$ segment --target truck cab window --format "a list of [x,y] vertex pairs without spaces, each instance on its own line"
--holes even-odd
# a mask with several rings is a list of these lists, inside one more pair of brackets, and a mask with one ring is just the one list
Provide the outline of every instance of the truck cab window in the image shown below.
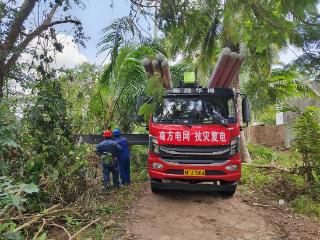
[[165,98],[162,104],[154,115],[153,120],[154,122],[165,123],[193,123],[206,124],[219,123],[223,124],[235,122],[235,110],[234,101],[232,97],[228,98],[224,96],[225,97],[210,97],[195,98],[193,97],[185,97]]

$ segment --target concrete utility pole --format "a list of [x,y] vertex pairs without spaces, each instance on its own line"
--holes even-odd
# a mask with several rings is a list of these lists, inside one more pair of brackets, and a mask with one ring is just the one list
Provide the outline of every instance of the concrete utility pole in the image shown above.
[[[240,91],[239,74],[240,68],[244,61],[245,57],[240,51],[239,46],[235,46],[233,51],[227,47],[223,49],[221,53],[217,63],[209,81],[208,86],[213,88],[220,87],[234,88],[238,92]],[[241,157],[242,161],[247,163],[251,162],[251,158],[248,150],[245,135],[243,130],[240,134],[241,135],[240,140],[240,149]],[[237,98],[237,111],[240,112],[241,103],[240,98]],[[243,117],[239,114],[241,119]]]

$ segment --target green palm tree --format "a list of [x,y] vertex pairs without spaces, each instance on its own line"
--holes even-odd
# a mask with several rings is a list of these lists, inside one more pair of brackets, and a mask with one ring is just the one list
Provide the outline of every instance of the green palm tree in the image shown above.
[[135,108],[137,97],[143,95],[144,90],[147,83],[147,75],[141,62],[142,58],[147,56],[151,57],[160,52],[158,50],[149,45],[128,45],[121,47],[113,63],[106,66],[99,80],[90,104],[90,110],[96,118],[98,122],[102,123],[101,128],[105,128],[117,126],[121,127],[124,132],[130,132],[134,126],[134,122],[137,112]]
[[142,95],[147,85],[147,75],[140,61],[145,57],[153,58],[158,53],[165,54],[165,44],[160,40],[156,39],[152,41],[150,37],[142,34],[142,30],[132,18],[128,17],[124,17],[114,20],[110,25],[103,29],[101,39],[98,45],[98,54],[102,54],[107,53],[107,57],[110,56],[110,62],[105,68],[100,79],[94,95],[91,101],[91,110],[94,114],[103,124],[101,128],[111,127],[114,125],[120,126],[124,132],[129,132],[132,130],[133,125],[137,112],[135,108],[137,97]]

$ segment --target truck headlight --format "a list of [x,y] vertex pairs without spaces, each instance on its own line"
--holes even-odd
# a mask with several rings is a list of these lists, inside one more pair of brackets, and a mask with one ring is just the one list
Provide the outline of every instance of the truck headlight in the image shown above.
[[231,145],[230,156],[233,156],[240,151],[240,136],[238,136],[232,139],[231,140]]
[[162,169],[164,167],[163,164],[159,163],[153,163],[152,166],[153,169]]
[[237,171],[238,169],[238,165],[229,165],[225,167],[226,170],[231,171]]
[[153,153],[158,155],[160,152],[160,151],[157,139],[156,137],[149,135],[149,148],[152,153],[153,151]]

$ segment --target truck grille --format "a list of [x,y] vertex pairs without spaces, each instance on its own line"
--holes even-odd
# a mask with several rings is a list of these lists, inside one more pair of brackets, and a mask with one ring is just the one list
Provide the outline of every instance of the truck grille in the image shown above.
[[164,161],[181,164],[205,164],[220,163],[224,162],[228,160],[230,149],[230,145],[224,146],[187,146],[165,145],[161,145],[160,148],[160,156]]

